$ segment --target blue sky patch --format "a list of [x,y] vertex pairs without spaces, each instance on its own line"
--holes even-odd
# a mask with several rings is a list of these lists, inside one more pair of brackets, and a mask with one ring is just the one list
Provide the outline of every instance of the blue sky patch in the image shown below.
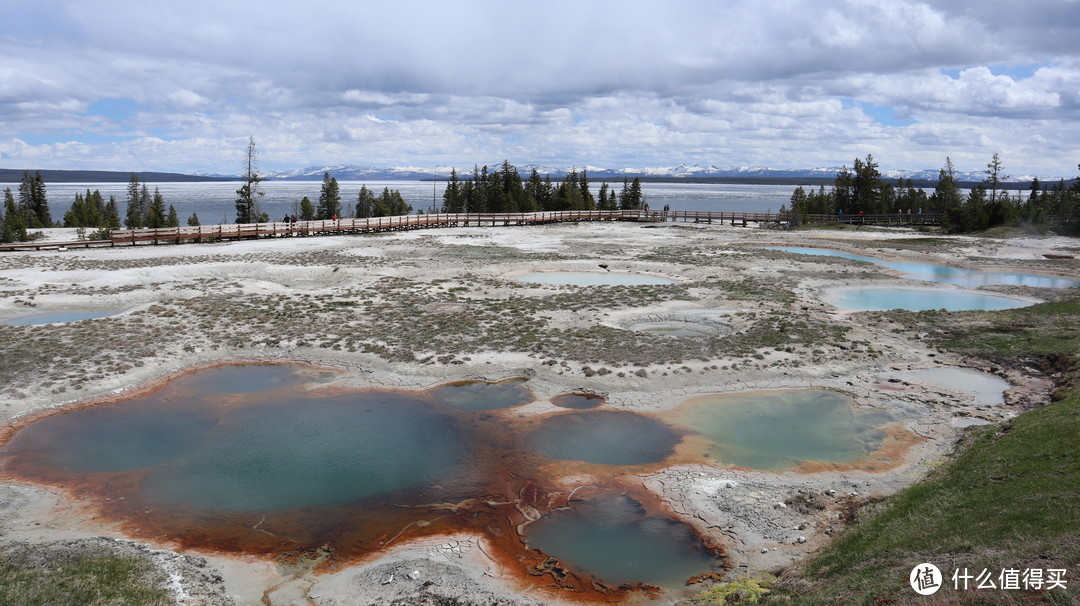
[[844,99],[844,107],[858,107],[867,115],[879,123],[886,126],[907,126],[917,122],[907,114],[891,106],[873,104],[867,102]]
[[48,145],[52,144],[76,142],[91,145],[89,144],[112,143],[136,139],[140,135],[110,135],[91,133],[60,132],[62,133],[34,134],[20,135],[18,138],[28,144],[33,145]]
[[117,122],[124,122],[132,118],[139,107],[139,102],[129,98],[103,98],[91,103],[85,115],[96,115],[108,118]]

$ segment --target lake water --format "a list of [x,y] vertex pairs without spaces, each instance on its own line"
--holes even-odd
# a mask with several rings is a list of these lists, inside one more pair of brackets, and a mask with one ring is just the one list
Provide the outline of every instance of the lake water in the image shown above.
[[835,257],[871,263],[905,273],[911,278],[966,287],[973,287],[989,285],[1012,285],[1055,288],[1064,288],[1080,286],[1080,279],[1043,274],[1014,272],[983,271],[930,263],[891,261],[829,249],[805,247],[762,247],[769,250],[775,250],[799,254]]
[[[788,203],[795,185],[708,184],[688,183],[643,183],[642,187],[646,202],[655,210],[669,204],[674,210],[773,212]],[[151,193],[157,186],[168,204],[174,205],[183,223],[192,213],[197,213],[203,225],[235,222],[235,198],[240,182],[206,182],[202,183],[147,183]],[[445,183],[414,181],[339,181],[342,203],[347,213],[354,209],[361,186],[365,185],[377,195],[386,187],[400,191],[403,197],[415,210],[437,208],[441,205]],[[261,200],[262,209],[274,220],[279,220],[286,214],[299,214],[299,202],[305,195],[316,205],[322,181],[266,181],[259,186],[265,193]],[[47,194],[53,220],[61,220],[77,193],[85,193],[86,189],[100,190],[107,202],[110,195],[115,195],[122,220],[126,207],[126,183],[47,183]],[[590,187],[597,193],[603,181],[593,181]]]

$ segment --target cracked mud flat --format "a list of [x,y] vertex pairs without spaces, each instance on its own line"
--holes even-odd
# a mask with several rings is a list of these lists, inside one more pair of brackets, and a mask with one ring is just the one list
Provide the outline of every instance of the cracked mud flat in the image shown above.
[[[922,285],[883,268],[842,260],[748,249],[764,245],[819,246],[890,258],[1080,275],[1077,260],[1043,258],[1072,246],[1068,239],[993,240],[957,237],[933,246],[884,245],[886,240],[912,238],[913,232],[776,232],[712,225],[579,224],[520,228],[432,230],[367,236],[6,254],[0,258],[0,320],[50,311],[124,309],[120,315],[79,322],[26,327],[0,326],[0,440],[27,414],[94,399],[125,397],[193,367],[252,360],[303,363],[344,373],[359,387],[425,388],[451,380],[526,377],[539,402],[525,406],[527,415],[558,411],[547,399],[568,391],[604,395],[604,409],[659,413],[699,394],[816,387],[840,390],[854,397],[855,406],[898,413],[901,428],[916,438],[894,452],[878,452],[873,471],[853,465],[803,464],[795,470],[768,472],[685,463],[632,477],[669,511],[724,547],[735,571],[764,571],[792,562],[827,542],[857,503],[894,492],[922,477],[956,441],[956,417],[997,421],[1047,400],[1046,383],[1013,372],[1005,406],[978,405],[971,394],[913,379],[910,370],[975,364],[929,348],[918,333],[823,303],[822,293],[837,286]],[[459,534],[400,543],[351,566],[325,571],[318,552],[287,560],[208,553],[175,553],[168,538],[130,542],[118,528],[55,489],[8,481],[0,485],[0,543],[14,549],[75,550],[88,548],[136,550],[152,560],[181,604],[550,604],[580,597],[551,589],[552,576],[527,579],[491,558],[481,535]],[[520,283],[506,276],[527,271],[597,271],[602,263],[612,271],[658,274],[680,280],[675,286],[590,288]],[[669,336],[630,329],[688,320],[711,329],[701,336]],[[1052,289],[993,287],[986,291],[1045,300],[1060,294]],[[703,586],[650,599],[640,592],[625,596],[626,603],[671,603]],[[590,484],[590,476],[571,477],[565,490]],[[49,234],[60,241],[71,236],[59,229]]]

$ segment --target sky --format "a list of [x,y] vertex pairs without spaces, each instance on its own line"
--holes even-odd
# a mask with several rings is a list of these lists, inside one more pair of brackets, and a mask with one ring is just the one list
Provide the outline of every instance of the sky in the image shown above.
[[1075,177],[1080,156],[1080,0],[948,0],[920,2],[881,0],[587,0],[534,2],[459,0],[453,2],[281,0],[0,0],[0,168],[242,173],[248,138],[255,137],[261,172],[334,165],[460,167],[509,161],[520,166],[635,168],[685,165],[790,168],[837,167],[872,154],[882,169],[939,169],[949,156],[959,171],[981,171],[997,152],[1010,176]]

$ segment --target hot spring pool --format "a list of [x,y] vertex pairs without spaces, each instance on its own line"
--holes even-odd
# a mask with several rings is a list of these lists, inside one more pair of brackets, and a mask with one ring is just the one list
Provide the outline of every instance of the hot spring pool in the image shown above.
[[931,289],[876,287],[834,289],[829,296],[829,302],[840,308],[857,311],[900,309],[912,311],[920,311],[942,309],[949,311],[965,311],[974,310],[989,311],[1025,307],[1033,304],[1032,302],[1015,298],[976,292],[944,289]]
[[[0,450],[0,473],[63,488],[137,536],[167,537],[182,547],[271,554],[332,545],[335,557],[348,558],[381,550],[389,535],[400,534],[400,540],[465,531],[484,534],[512,567],[538,555],[527,551],[516,531],[523,522],[518,505],[549,509],[563,468],[552,461],[573,460],[610,464],[611,474],[596,473],[593,484],[618,483],[619,466],[664,462],[683,435],[655,418],[624,411],[574,410],[603,404],[603,397],[571,392],[551,399],[568,410],[542,418],[538,428],[530,418],[500,412],[534,400],[523,379],[448,383],[427,390],[357,389],[343,386],[338,373],[298,366],[253,364],[198,370],[127,400],[46,413],[21,427]],[[630,502],[601,500],[599,509],[585,503],[585,521],[558,512],[537,527],[535,540],[544,542],[583,532],[594,542],[594,551],[579,553],[552,546],[568,567],[606,579],[664,583],[711,570],[716,558],[704,552],[688,525],[665,516],[638,515]],[[645,558],[652,547],[674,566],[658,577],[653,565],[612,574],[597,561],[634,548]],[[460,504],[462,515],[447,515],[446,504]]]
[[42,325],[55,323],[74,322],[117,315],[122,313],[126,310],[82,310],[47,312],[20,316],[3,320],[3,324],[15,326]]
[[896,420],[885,412],[856,410],[850,397],[844,394],[826,390],[806,389],[798,390],[700,396],[692,399],[662,416],[705,437],[708,456],[717,463],[763,470],[776,470],[790,468],[807,461],[839,463],[851,463],[879,449],[886,438],[881,426]]
[[774,250],[799,254],[836,257],[872,263],[908,274],[911,278],[971,288],[988,285],[1012,285],[1055,288],[1066,288],[1080,286],[1080,279],[1046,274],[1014,272],[983,271],[930,263],[924,263],[893,261],[828,249],[805,247],[784,247],[762,247],[768,250]]
[[995,375],[966,368],[940,367],[929,369],[912,371],[912,375],[937,385],[968,392],[975,396],[976,403],[984,405],[999,405],[1004,404],[1004,391],[1011,387],[1009,382]]
[[572,501],[568,508],[558,510],[529,525],[526,538],[528,544],[569,563],[580,572],[594,576],[607,583],[616,585],[629,582],[642,582],[663,587],[681,587],[692,576],[720,569],[721,562],[705,548],[688,526],[663,517],[649,516],[638,501],[626,495],[604,494],[597,497]]

